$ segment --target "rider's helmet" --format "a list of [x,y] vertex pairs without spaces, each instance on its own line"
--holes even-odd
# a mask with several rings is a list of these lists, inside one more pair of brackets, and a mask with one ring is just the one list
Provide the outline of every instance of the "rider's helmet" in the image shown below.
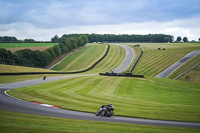
[[112,103],[108,104],[108,106],[114,108],[112,104],[110,104]]

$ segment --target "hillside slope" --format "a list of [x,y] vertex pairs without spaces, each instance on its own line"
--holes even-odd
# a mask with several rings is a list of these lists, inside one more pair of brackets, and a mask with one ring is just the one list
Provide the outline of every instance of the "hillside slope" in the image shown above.
[[[133,74],[139,74],[147,76],[155,76],[179,60],[187,54],[195,50],[196,50],[200,49],[200,43],[168,43],[157,43],[153,44],[149,43],[142,43],[140,44],[144,52],[140,60],[133,71]],[[161,49],[165,48],[165,50],[158,50],[159,46]],[[130,43],[129,45],[131,45]]]

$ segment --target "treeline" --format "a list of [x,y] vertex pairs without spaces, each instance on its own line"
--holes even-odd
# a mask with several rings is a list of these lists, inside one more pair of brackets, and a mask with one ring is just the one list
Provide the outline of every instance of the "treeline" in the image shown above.
[[59,44],[54,46],[43,51],[38,51],[40,50],[33,51],[29,49],[20,50],[13,53],[10,52],[10,51],[3,48],[0,48],[0,64],[18,65],[22,66],[26,66],[43,68],[47,65],[54,59],[59,56],[70,51],[75,48],[85,45],[87,42],[88,44],[88,40],[87,36],[83,35],[79,35],[79,36],[67,38],[62,38]]
[[[83,34],[87,36],[90,43],[95,42],[155,42],[160,43],[169,42],[173,42],[174,38],[174,37],[170,35],[160,34],[156,34],[140,35],[131,35],[123,34],[119,35],[111,34],[96,34],[92,33],[94,34]],[[60,39],[57,35],[52,38],[51,41],[53,42],[57,42],[61,41],[62,38],[67,38],[79,36],[81,34],[64,34]]]
[[15,37],[9,36],[0,36],[0,43],[51,43],[51,41],[37,41],[33,39],[29,39],[19,40]]
[[16,37],[4,36],[0,36],[0,42],[5,43],[19,42],[19,39],[18,41]]

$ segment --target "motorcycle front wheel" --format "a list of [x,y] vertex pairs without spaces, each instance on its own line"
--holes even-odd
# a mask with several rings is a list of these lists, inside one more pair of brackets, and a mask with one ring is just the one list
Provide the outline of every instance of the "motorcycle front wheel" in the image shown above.
[[100,112],[101,111],[98,111],[94,114],[97,116],[99,116]]

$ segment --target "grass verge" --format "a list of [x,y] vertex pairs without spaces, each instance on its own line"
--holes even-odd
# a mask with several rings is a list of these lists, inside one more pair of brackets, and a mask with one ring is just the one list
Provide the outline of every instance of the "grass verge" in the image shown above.
[[28,72],[55,72],[55,71],[47,69],[38,68],[28,67],[18,66],[10,65],[6,65],[0,64],[0,73],[13,73]]
[[45,76],[48,78],[49,77],[62,76],[65,74],[37,74],[33,75],[0,75],[0,84],[4,84],[9,83],[23,81],[37,79],[43,79],[44,75]]
[[[197,55],[193,58],[188,61],[188,62],[183,65],[170,75],[169,76],[168,78],[174,79],[177,75],[179,75],[191,67],[195,65],[200,62],[200,54],[198,55]],[[200,79],[200,77],[195,77],[198,78]]]
[[25,114],[17,113],[12,112],[0,111],[1,115],[0,116],[0,132],[7,133],[14,133],[12,132],[18,133],[18,132],[22,133],[26,132],[33,133],[37,132],[38,133],[42,133],[47,132],[49,133],[54,132],[58,133],[63,132],[83,132],[92,133],[96,132],[107,133],[119,133],[123,132],[124,133],[141,132],[146,133],[144,132],[153,133],[161,133],[159,132],[166,133],[188,133],[186,132],[194,133],[198,133],[200,130],[198,129],[177,128],[169,127],[164,127],[148,126],[131,124],[115,123],[102,122],[92,121],[78,120],[59,118],[42,116]]
[[190,71],[186,74],[179,78],[179,80],[183,81],[194,82],[200,83],[200,65],[198,66],[192,70]]

